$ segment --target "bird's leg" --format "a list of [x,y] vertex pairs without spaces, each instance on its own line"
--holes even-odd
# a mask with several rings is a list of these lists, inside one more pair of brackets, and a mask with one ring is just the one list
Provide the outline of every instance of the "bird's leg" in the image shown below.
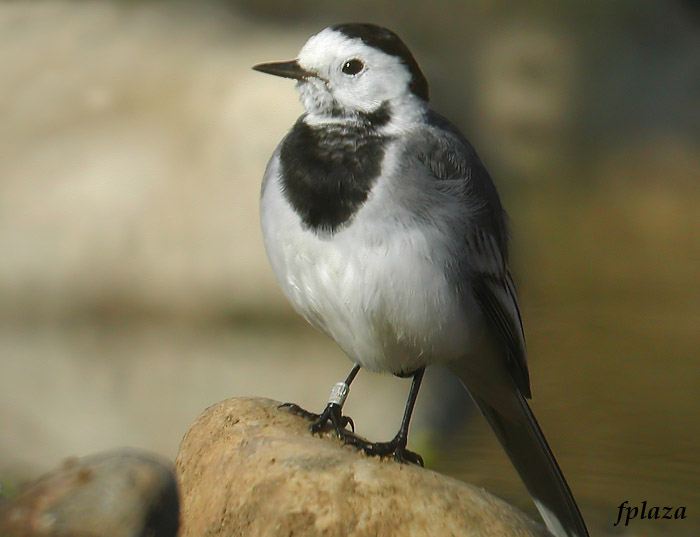
[[311,433],[317,433],[323,430],[329,421],[336,433],[341,439],[345,440],[345,433],[352,434],[344,428],[349,424],[354,432],[354,421],[349,417],[342,415],[342,409],[349,391],[349,387],[356,376],[360,369],[360,365],[356,364],[352,369],[345,381],[336,383],[333,388],[327,406],[321,414],[309,412],[293,403],[286,403],[279,406],[285,408],[294,413],[312,422],[310,426]]
[[378,456],[382,457],[393,455],[396,461],[401,462],[410,462],[421,466],[425,466],[422,457],[418,454],[406,449],[409,425],[419,390],[424,374],[425,368],[421,368],[414,374],[402,422],[399,430],[397,434],[391,441],[379,443],[369,442],[354,435],[346,431],[342,438],[346,444],[351,444],[362,450],[367,454],[371,456]]

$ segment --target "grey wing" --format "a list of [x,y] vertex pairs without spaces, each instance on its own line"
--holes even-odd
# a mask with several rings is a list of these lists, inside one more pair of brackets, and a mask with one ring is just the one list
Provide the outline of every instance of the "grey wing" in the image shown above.
[[462,285],[469,286],[487,321],[502,340],[507,356],[509,370],[518,388],[526,398],[531,396],[524,332],[515,286],[508,265],[508,236],[505,213],[502,208],[497,192],[486,170],[472,147],[456,128],[439,115],[433,114],[429,117],[431,125],[422,141],[413,148],[417,157],[437,181],[452,184],[458,181],[459,189],[451,185],[447,190],[469,208],[470,219],[464,230],[464,243],[468,253],[458,268]]
[[471,287],[475,298],[490,323],[501,337],[507,350],[509,370],[520,392],[527,398],[531,398],[531,392],[523,327],[515,288],[510,271],[506,268],[504,273],[497,275],[493,273],[477,273],[471,276]]

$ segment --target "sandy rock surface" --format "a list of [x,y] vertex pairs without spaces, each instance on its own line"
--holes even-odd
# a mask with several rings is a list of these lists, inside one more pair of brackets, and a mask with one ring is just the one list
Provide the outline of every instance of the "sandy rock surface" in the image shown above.
[[344,446],[331,434],[316,438],[308,433],[308,422],[277,407],[279,403],[266,399],[233,398],[212,406],[201,415],[183,439],[176,464],[181,494],[182,520],[181,537],[220,536],[393,536],[530,537],[547,535],[546,531],[512,507],[483,490],[419,467],[366,457],[348,446]]

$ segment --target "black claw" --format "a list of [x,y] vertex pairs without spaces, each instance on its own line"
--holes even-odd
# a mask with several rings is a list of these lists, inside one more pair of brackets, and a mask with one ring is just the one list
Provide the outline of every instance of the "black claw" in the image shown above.
[[321,414],[318,414],[307,411],[296,404],[292,403],[284,403],[277,408],[285,408],[290,412],[312,422],[309,427],[312,434],[320,433],[326,428],[329,422],[338,436],[342,438],[346,426],[350,425],[354,433],[354,422],[350,417],[342,415],[341,407],[333,403],[329,403]]
[[411,463],[424,467],[424,462],[422,457],[418,454],[405,448],[406,440],[398,437],[389,442],[377,443],[371,442],[347,430],[343,430],[339,435],[340,438],[346,445],[350,445],[370,456],[377,456],[383,458],[391,456],[399,463]]
[[407,462],[412,463],[421,467],[424,467],[424,461],[421,455],[406,449],[405,449],[400,452],[395,452],[394,455],[397,462]]
[[358,450],[366,450],[367,446],[371,445],[371,443],[365,439],[354,434],[356,433],[345,430],[341,437],[341,439],[345,445],[350,445],[354,447]]
[[[388,442],[374,443],[356,435],[353,421],[350,417],[342,415],[341,406],[330,402],[321,414],[316,414],[308,411],[293,403],[285,403],[277,407],[286,409],[290,412],[312,422],[309,428],[312,434],[320,433],[330,424],[332,428],[345,445],[353,445],[356,449],[364,451],[368,456],[386,457],[391,456],[399,463],[411,463],[424,467],[423,458],[418,454],[406,449],[406,438],[399,434],[392,440]],[[349,425],[353,431],[345,429]]]
[[294,403],[283,403],[277,407],[281,409],[283,408],[291,413],[299,416],[309,421],[317,421],[320,415],[307,411],[298,405]]
[[362,448],[368,456],[374,456],[385,457],[392,456],[398,463],[412,463],[424,467],[424,462],[422,457],[416,453],[406,449],[406,438],[397,437],[390,441],[382,443],[369,443]]
[[309,427],[309,429],[312,434],[316,434],[321,432],[327,424],[328,420],[324,418],[321,414],[318,419],[313,422]]
[[347,416],[343,416],[343,428],[344,428],[348,425],[351,427],[353,434],[355,431],[354,421],[351,418]]

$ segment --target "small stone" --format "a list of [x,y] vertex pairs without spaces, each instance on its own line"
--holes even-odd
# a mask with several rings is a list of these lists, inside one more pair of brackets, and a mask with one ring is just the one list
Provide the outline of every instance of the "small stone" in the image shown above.
[[29,486],[12,502],[0,506],[0,534],[4,537],[129,537],[175,537],[178,525],[179,505],[176,482],[170,464],[148,453],[125,449],[81,458],[69,458],[57,469],[43,476]]

